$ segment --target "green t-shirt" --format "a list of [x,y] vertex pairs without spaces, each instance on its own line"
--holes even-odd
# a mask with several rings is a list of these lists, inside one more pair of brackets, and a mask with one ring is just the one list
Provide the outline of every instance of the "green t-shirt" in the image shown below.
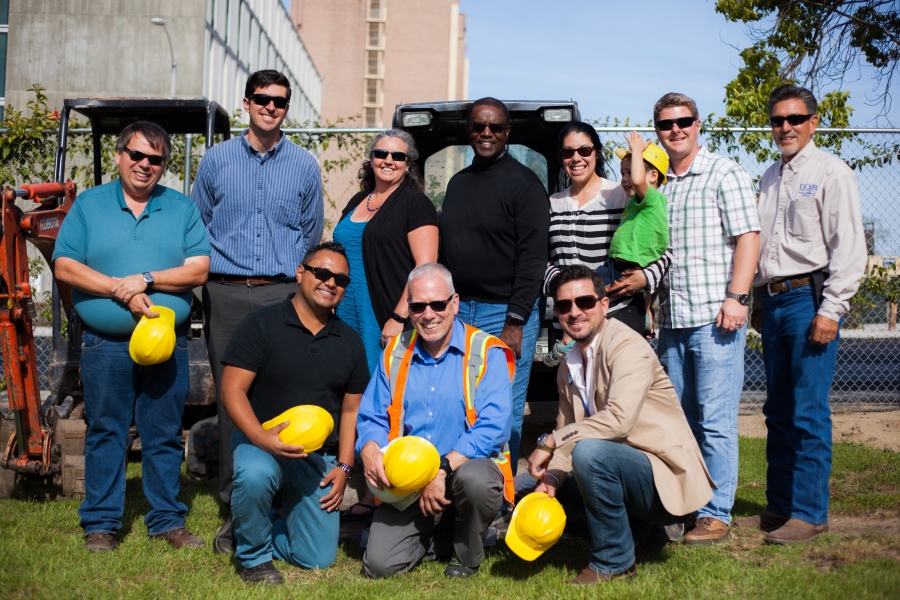
[[665,252],[668,246],[668,228],[665,196],[653,187],[649,187],[646,195],[641,202],[637,202],[637,196],[633,194],[624,211],[618,228],[613,236],[609,252],[610,257],[619,260],[633,262],[645,267],[660,258]]

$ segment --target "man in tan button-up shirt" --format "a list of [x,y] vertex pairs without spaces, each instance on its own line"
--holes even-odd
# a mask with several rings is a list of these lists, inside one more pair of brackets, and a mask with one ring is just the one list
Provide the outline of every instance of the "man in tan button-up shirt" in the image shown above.
[[[606,317],[608,302],[601,277],[583,264],[563,267],[550,286],[561,327],[577,343],[558,370],[559,412],[556,431],[539,437],[538,446],[529,459],[529,474],[539,480],[534,490],[559,497],[565,505],[571,502],[584,504],[592,544],[591,561],[575,583],[592,583],[635,574],[635,543],[651,540],[661,534],[661,526],[683,522],[712,498],[712,481],[673,386],[648,343],[628,327]],[[517,478],[517,491],[523,481]]]
[[767,380],[767,398],[763,409],[767,426],[767,508],[759,515],[738,521],[737,525],[757,527],[767,532],[766,542],[783,544],[807,541],[827,530],[832,435],[829,396],[837,356],[840,320],[849,308],[849,299],[857,292],[867,261],[857,185],[853,171],[840,159],[817,148],[812,140],[818,121],[816,98],[805,88],[782,86],[770,93],[768,109],[774,140],[783,157],[766,171],[760,183],[759,218],[761,227],[759,256],[751,324],[761,333]]

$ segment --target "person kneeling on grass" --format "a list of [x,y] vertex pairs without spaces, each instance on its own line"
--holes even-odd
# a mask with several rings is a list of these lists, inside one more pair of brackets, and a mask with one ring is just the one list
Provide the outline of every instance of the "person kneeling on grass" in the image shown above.
[[529,473],[516,477],[517,496],[534,490],[559,499],[567,510],[583,504],[591,545],[591,562],[572,583],[587,584],[636,575],[636,565],[649,553],[655,542],[666,540],[662,526],[684,522],[711,498],[713,484],[673,387],[651,348],[641,336],[619,321],[606,319],[608,301],[601,276],[583,264],[563,267],[550,286],[560,326],[577,343],[558,370],[559,411],[556,431],[540,436],[528,463]]
[[[333,314],[333,309],[341,300],[349,280],[349,265],[342,246],[328,241],[309,250],[297,270],[298,292],[279,303],[259,309],[243,318],[224,353],[222,400],[237,429],[233,437],[234,485],[231,505],[236,546],[235,555],[243,580],[252,583],[280,584],[283,578],[271,562],[273,557],[306,568],[326,569],[336,558],[339,532],[339,508],[354,465],[353,442],[359,402],[369,380],[365,350],[358,334]],[[317,405],[329,412],[334,420],[334,429],[320,449],[306,453],[302,447],[281,442],[278,435],[287,426],[286,422],[265,431],[260,424],[297,405]],[[277,490],[283,493],[283,516],[271,508]]]

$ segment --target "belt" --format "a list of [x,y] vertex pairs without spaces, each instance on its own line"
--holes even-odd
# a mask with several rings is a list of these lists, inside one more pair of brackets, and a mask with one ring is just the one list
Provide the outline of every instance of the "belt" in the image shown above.
[[786,278],[772,282],[766,285],[767,290],[771,296],[777,295],[804,286],[812,285],[812,277],[809,275],[804,275],[793,278]]
[[274,284],[281,283],[288,283],[293,280],[285,280],[281,278],[272,276],[248,276],[221,274],[215,274],[211,273],[208,277],[208,281],[232,285],[245,285],[248,287]]

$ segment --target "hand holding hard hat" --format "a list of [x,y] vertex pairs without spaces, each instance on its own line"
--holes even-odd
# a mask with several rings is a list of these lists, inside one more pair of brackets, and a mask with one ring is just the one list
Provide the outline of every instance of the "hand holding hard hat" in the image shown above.
[[162,306],[153,306],[148,309],[160,315],[155,318],[142,317],[133,331],[129,345],[129,354],[136,363],[143,366],[149,366],[162,363],[168,360],[174,352],[176,342],[175,325],[175,313],[172,309]]
[[527,561],[533,561],[557,542],[562,535],[565,527],[566,517],[563,507],[556,498],[552,498],[542,492],[534,492],[524,497],[517,505],[514,511],[505,540],[508,547],[521,558]]
[[418,500],[422,491],[437,475],[440,465],[440,456],[436,448],[426,439],[416,436],[404,436],[394,440],[383,449],[384,472],[391,486],[384,489],[377,488],[367,481],[367,486],[376,498],[381,502],[395,505],[399,510],[403,510]]
[[278,435],[280,441],[286,444],[303,447],[303,451],[307,453],[315,452],[321,448],[334,428],[334,421],[330,413],[321,407],[313,405],[300,405],[287,410],[276,417],[262,424],[262,429],[268,430],[286,422],[290,423]]

